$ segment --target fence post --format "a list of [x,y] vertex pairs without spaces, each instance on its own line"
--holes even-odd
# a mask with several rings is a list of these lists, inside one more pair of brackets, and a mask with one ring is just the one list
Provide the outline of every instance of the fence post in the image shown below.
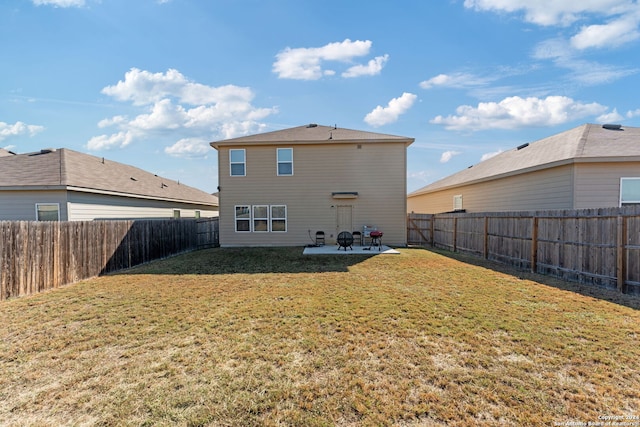
[[627,237],[627,218],[623,216],[617,216],[617,255],[616,253],[617,260],[616,272],[617,280],[617,290],[624,294],[626,278],[626,246],[625,241]]
[[486,215],[484,218],[484,234],[483,251],[483,255],[486,260],[488,257],[488,218]]
[[430,219],[430,238],[431,236],[430,242],[430,246],[433,247],[435,246],[435,233],[434,235],[435,229],[435,220],[436,216],[434,215],[432,215]]
[[453,252],[456,252],[457,250],[457,217],[454,217],[453,220]]
[[531,254],[531,272],[535,274],[537,269],[538,247],[538,237],[539,219],[535,214],[532,218]]

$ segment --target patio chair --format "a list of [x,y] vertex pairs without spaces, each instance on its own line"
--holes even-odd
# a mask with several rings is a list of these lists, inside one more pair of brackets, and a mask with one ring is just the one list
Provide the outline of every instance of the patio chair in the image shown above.
[[352,236],[353,234],[354,245],[360,246],[363,245],[362,238],[362,233],[359,231],[353,231]]

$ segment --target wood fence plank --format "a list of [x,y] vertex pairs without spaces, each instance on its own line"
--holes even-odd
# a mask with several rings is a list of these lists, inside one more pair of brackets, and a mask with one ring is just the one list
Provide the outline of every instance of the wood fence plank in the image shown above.
[[[106,273],[129,267],[190,250],[198,249],[198,233],[199,226],[194,219],[175,220],[55,222],[0,221],[0,300],[28,295]],[[204,238],[206,246],[218,246],[218,217],[197,220],[214,231]]]
[[[558,211],[431,214],[431,245],[440,248],[473,254],[543,274],[551,274],[567,280],[640,294],[640,207],[594,209]],[[428,214],[409,214],[409,218],[421,218]],[[418,224],[414,220],[413,227]]]

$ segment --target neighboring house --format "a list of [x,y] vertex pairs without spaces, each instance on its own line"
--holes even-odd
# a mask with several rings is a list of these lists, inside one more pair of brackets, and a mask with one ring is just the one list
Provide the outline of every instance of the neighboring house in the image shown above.
[[217,216],[217,198],[205,192],[172,180],[166,179],[134,167],[63,148],[23,154],[15,154],[3,155],[0,151],[0,220],[49,220],[72,221],[103,219],[140,219],[204,217]]
[[411,138],[310,124],[283,130],[214,142],[210,144],[218,151],[219,196],[220,204],[220,246],[294,246],[314,243],[317,230],[325,232],[326,244],[334,244],[340,231],[362,231],[364,226],[376,227],[384,233],[383,244],[406,246],[406,148],[415,140]]
[[640,128],[612,125],[586,124],[553,136],[504,152],[409,194],[407,204],[408,212],[425,213],[437,213],[461,210],[473,212],[601,208],[640,203]]

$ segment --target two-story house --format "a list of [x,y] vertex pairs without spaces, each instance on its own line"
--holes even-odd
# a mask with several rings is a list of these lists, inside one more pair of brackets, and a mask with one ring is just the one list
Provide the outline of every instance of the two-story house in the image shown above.
[[364,226],[376,228],[384,233],[384,244],[396,246],[406,246],[406,149],[415,139],[404,137],[312,124],[283,130],[212,142],[211,146],[218,151],[220,246],[294,246],[314,243],[316,231],[324,231],[327,244],[335,243],[337,234],[342,231],[362,231]]

